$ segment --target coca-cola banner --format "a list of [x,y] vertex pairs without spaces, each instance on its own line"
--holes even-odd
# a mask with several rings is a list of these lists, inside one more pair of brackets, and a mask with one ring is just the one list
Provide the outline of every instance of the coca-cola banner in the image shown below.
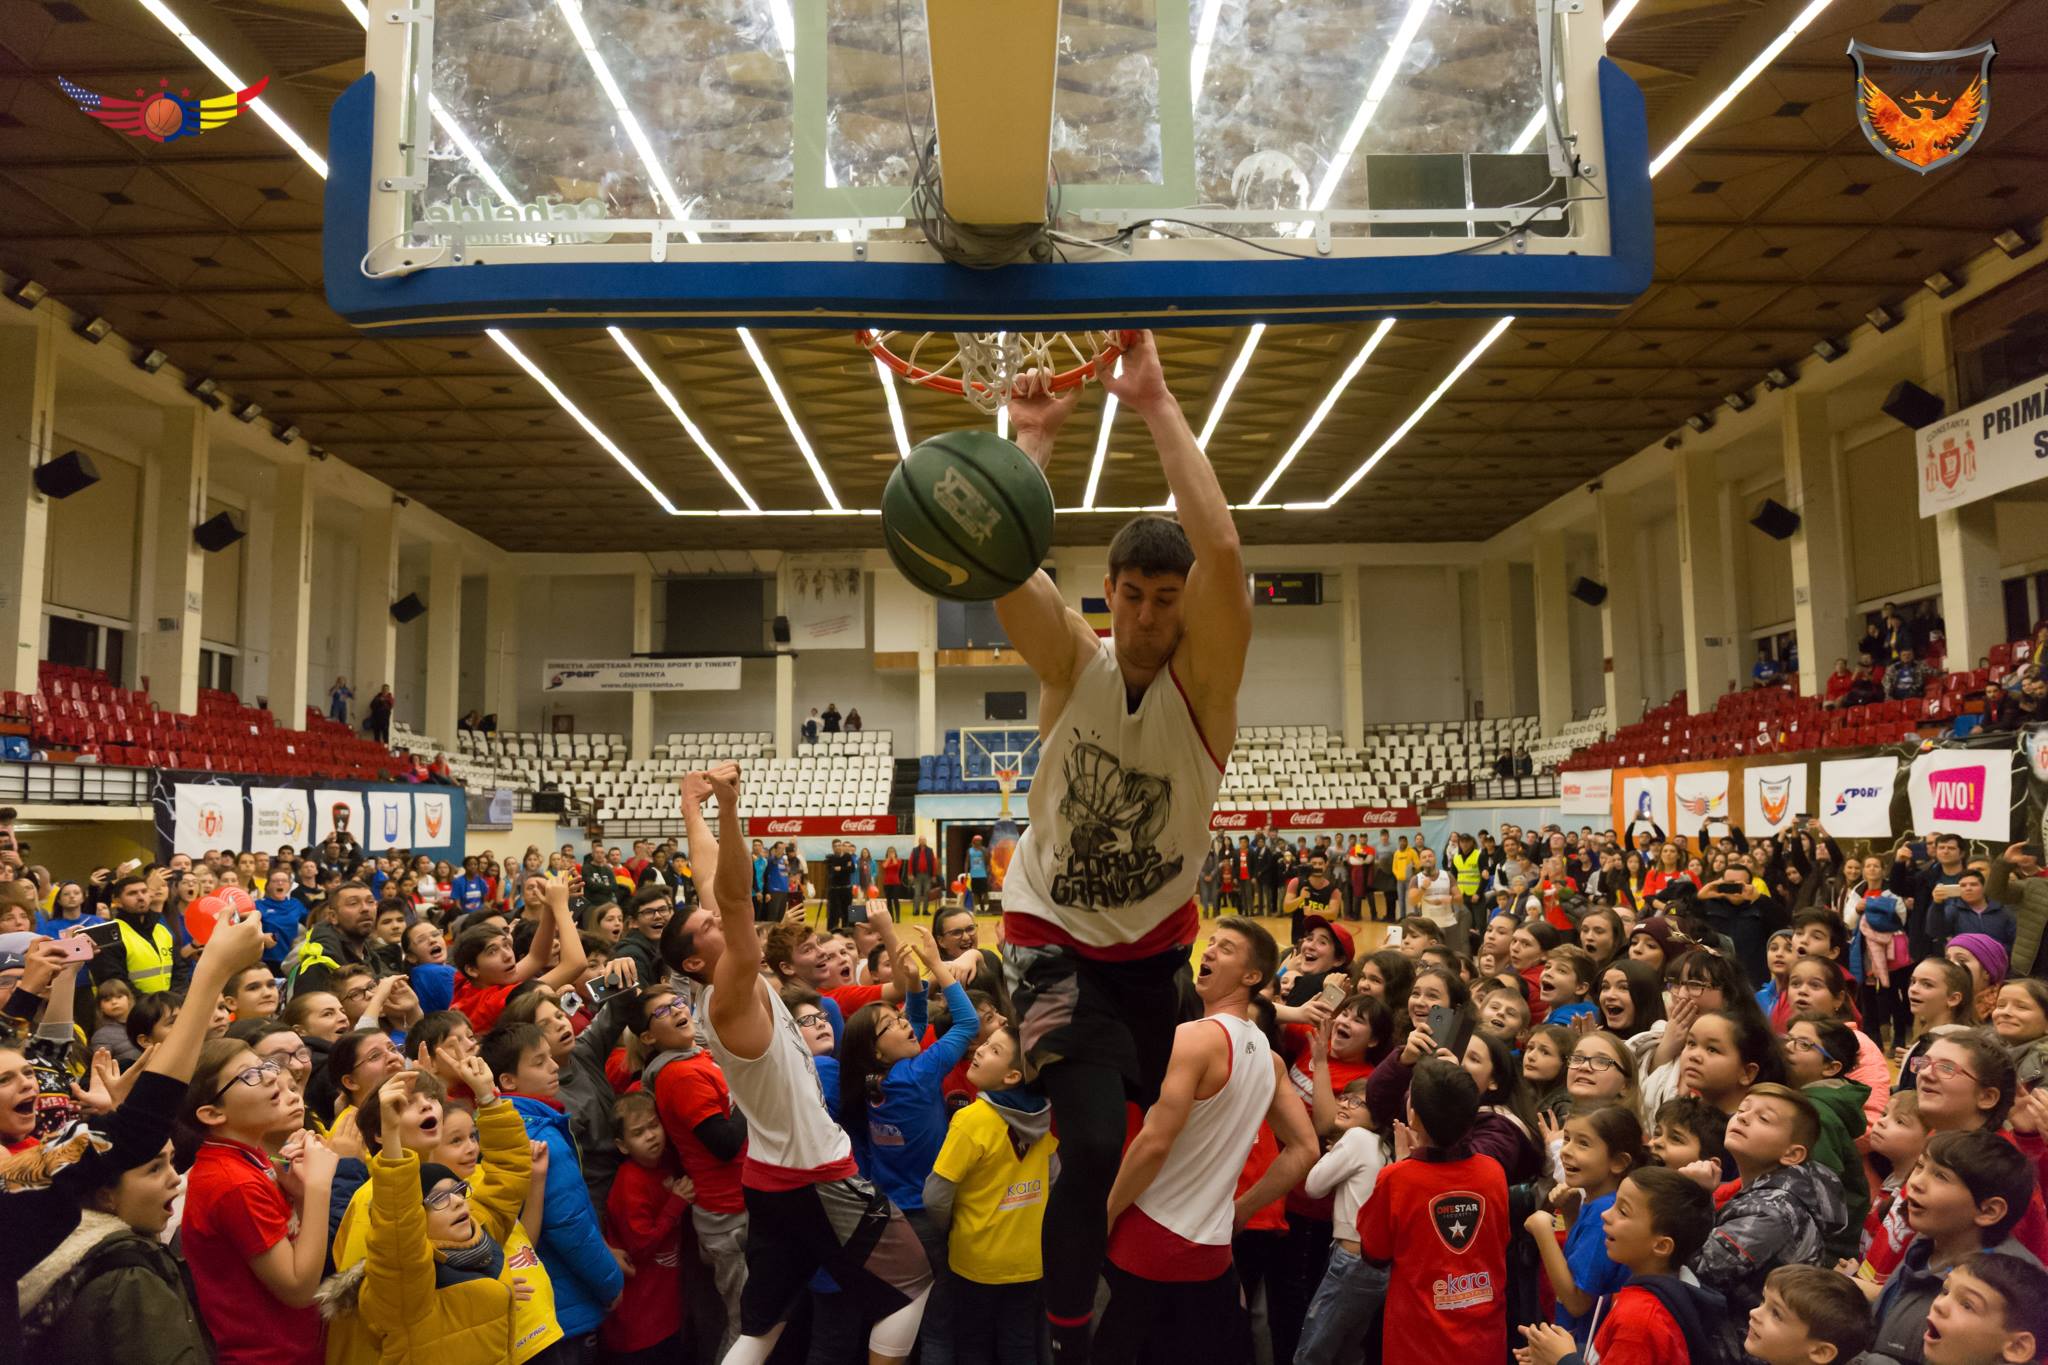
[[746,821],[746,831],[749,837],[771,838],[894,835],[899,833],[895,816],[882,814],[876,815],[808,817],[780,816],[752,818]]
[[1254,832],[1268,829],[1294,831],[1326,830],[1339,831],[1390,828],[1415,828],[1420,826],[1419,813],[1412,807],[1395,808],[1297,808],[1266,810],[1217,810],[1212,812],[1210,827],[1213,831],[1233,831]]

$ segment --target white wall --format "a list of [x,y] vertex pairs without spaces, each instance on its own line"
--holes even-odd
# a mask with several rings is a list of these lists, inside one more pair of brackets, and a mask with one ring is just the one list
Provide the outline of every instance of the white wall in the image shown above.
[[1666,512],[1645,522],[1640,529],[1637,560],[1643,571],[1642,587],[1645,604],[1643,641],[1644,693],[1652,706],[1660,705],[1685,685],[1685,645],[1679,565],[1676,556],[1677,536],[1675,512]]
[[[1322,724],[1341,732],[1342,722],[1343,668],[1341,604],[1326,601],[1322,606],[1253,607],[1253,632],[1239,699],[1239,725]],[[1368,682],[1366,698],[1367,716],[1374,714],[1374,695]]]
[[1849,533],[1852,582],[1851,601],[1880,599],[1939,580],[1935,519],[1919,517],[1917,485],[1918,470],[1914,433],[1902,428],[1843,451],[1842,464],[1850,524]]
[[[622,693],[540,694],[539,680],[545,658],[622,658],[632,654],[632,581],[629,575],[575,575],[528,579],[523,583],[519,635],[519,716],[515,728],[522,731],[550,730],[552,715],[567,714],[574,717],[576,732],[628,734],[631,726],[631,694]],[[665,728],[724,728],[669,726]],[[657,734],[666,733],[658,722]]]
[[[244,537],[223,550],[206,552],[202,556],[202,640],[208,644],[238,646],[241,641],[241,592],[247,541]],[[205,514],[208,518],[230,509],[241,517],[246,528],[246,509],[238,505],[233,507],[217,498],[208,497]]]
[[[321,520],[316,510],[313,538],[309,617],[308,697],[325,711],[327,693],[337,675],[347,677],[356,695],[351,705],[350,717],[357,723],[382,680],[359,677],[354,666],[359,552],[355,536]],[[364,609],[385,609],[389,604],[372,604]]]
[[49,503],[44,605],[130,621],[134,603],[136,571],[136,530],[141,471],[138,466],[59,436],[57,444],[65,449],[82,448],[93,458],[101,479],[85,491]]
[[[653,703],[653,734],[655,744],[665,743],[670,732],[774,732],[775,660],[766,657],[741,659],[741,688],[728,691],[656,692]],[[520,681],[522,696],[527,686],[523,674]]]
[[[1564,606],[1569,637],[1572,709],[1574,718],[1583,718],[1605,701],[1605,682],[1602,666],[1605,655],[1602,627],[1602,609],[1567,595]],[[1566,539],[1565,592],[1582,577],[1602,582],[1597,540],[1591,537],[1571,536]]]
[[[394,693],[393,719],[418,731],[425,732],[427,629],[430,611],[396,627],[395,675],[392,681]],[[423,549],[415,553],[401,553],[394,602],[412,593],[431,606],[427,569],[427,555]],[[369,681],[367,691],[358,681],[355,706],[365,708],[377,684]],[[454,742],[448,736],[435,736],[443,744]]]
[[[918,679],[915,669],[876,670],[869,650],[801,650],[794,661],[794,708],[799,726],[813,708],[822,712],[828,704],[835,705],[843,716],[849,709],[859,709],[865,730],[891,729],[897,741],[914,746],[916,736]],[[988,670],[966,669],[955,672],[978,674]],[[773,728],[767,722],[757,728]]]
[[[1036,726],[1040,714],[1038,681],[1028,668],[1020,666],[941,668],[936,673],[937,725],[942,742],[945,731],[960,727],[996,724],[985,719],[985,693],[992,691],[1023,691],[1026,695],[1027,721],[1007,723],[1014,727]],[[912,682],[913,713],[909,724],[897,728],[897,756],[916,755],[915,698],[915,678]],[[869,718],[863,707],[864,722]]]
[[[1363,651],[1364,712],[1367,725],[1400,721],[1458,719],[1464,712],[1467,684],[1464,669],[1463,631],[1459,627],[1459,601],[1454,573],[1442,566],[1370,567],[1361,572],[1364,609]],[[1341,722],[1341,681],[1334,675],[1326,711],[1333,726]],[[1287,723],[1289,718],[1277,716],[1265,721],[1255,720],[1249,705],[1240,708],[1248,723]],[[1530,658],[1531,704],[1533,709],[1533,662]]]
[[[1748,524],[1748,518],[1765,497],[1787,505],[1784,481],[1780,479],[1744,495],[1734,503],[1729,532],[1736,557],[1734,565],[1738,584],[1747,581],[1740,627],[1747,632],[1772,627],[1789,630],[1794,613],[1790,541],[1776,540]],[[1756,649],[1745,641],[1735,655],[1739,671],[1746,675]]]

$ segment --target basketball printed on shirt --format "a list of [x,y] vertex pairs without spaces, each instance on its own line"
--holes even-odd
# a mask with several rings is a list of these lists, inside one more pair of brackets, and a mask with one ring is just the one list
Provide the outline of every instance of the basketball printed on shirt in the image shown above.
[[1477,1193],[1466,1191],[1449,1191],[1434,1196],[1429,1205],[1431,1220],[1443,1245],[1454,1254],[1463,1254],[1472,1244],[1484,1217],[1484,1202]]

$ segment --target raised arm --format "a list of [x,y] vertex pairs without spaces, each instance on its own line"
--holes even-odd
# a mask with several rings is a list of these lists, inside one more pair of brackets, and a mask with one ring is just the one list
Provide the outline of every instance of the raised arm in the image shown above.
[[1280,1153],[1256,1182],[1235,1200],[1234,1227],[1241,1229],[1252,1215],[1303,1181],[1314,1164],[1320,1149],[1306,1113],[1300,1104],[1279,1057],[1270,1059],[1276,1075],[1276,1086],[1266,1118],[1280,1144]]
[[[1015,590],[996,600],[997,614],[1008,638],[1045,689],[1062,694],[1098,643],[1093,630],[1078,614],[1070,610],[1050,577],[1041,571]],[[1008,404],[1017,443],[1043,470],[1048,466],[1058,431],[1074,408],[1081,392],[1079,385],[1059,395],[1046,390],[1042,373],[1033,370],[1019,377]],[[1064,696],[1046,697],[1043,711],[1054,715],[1063,707]]]
[[[698,871],[703,907],[718,917],[723,947],[712,969],[709,1019],[720,1040],[737,1055],[751,1059],[763,1055],[772,1040],[773,1019],[760,994],[761,947],[752,925],[751,902],[744,889],[733,895],[730,883],[747,877],[744,835],[737,813],[739,775],[737,764],[726,762],[709,771],[687,774],[683,780],[682,801],[693,865]],[[723,832],[734,844],[730,849],[720,847],[702,807],[705,799],[716,796]]]
[[1102,377],[1103,387],[1143,417],[1154,441],[1179,520],[1196,557],[1184,592],[1183,613],[1189,645],[1186,685],[1209,698],[1236,697],[1251,633],[1250,601],[1238,533],[1220,482],[1165,381],[1152,332],[1125,333],[1126,347],[1119,373]]
[[[560,989],[572,985],[581,975],[587,963],[580,932],[569,904],[569,888],[565,882],[551,881],[546,884],[546,918],[551,922],[555,939],[560,945],[559,958],[551,969],[543,962],[540,978],[545,984]],[[535,947],[539,947],[543,935],[536,934]]]

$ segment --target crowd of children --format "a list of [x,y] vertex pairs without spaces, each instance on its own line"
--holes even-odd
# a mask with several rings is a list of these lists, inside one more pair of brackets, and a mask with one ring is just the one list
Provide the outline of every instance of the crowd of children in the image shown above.
[[[324,1365],[903,1359],[946,1365],[1041,1365],[1053,1353],[1041,1292],[1045,1199],[1061,1172],[1057,1120],[1031,1076],[999,961],[959,919],[939,937],[877,910],[842,934],[815,930],[802,909],[753,929],[752,860],[734,835],[736,904],[711,905],[718,854],[700,822],[691,883],[671,849],[634,850],[643,867],[531,853],[502,880],[470,865],[447,900],[422,902],[406,860],[351,861],[351,848],[180,861],[178,881],[263,892],[192,942],[169,930],[181,902],[168,875],[113,876],[0,941],[0,1139],[5,1141],[6,1353],[29,1360]],[[1421,893],[1376,952],[1324,915],[1299,913],[1285,956],[1255,921],[1212,919],[1160,1101],[1138,1117],[1106,1211],[1110,1226],[1097,1359],[1325,1364],[1463,1359],[1545,1365],[2021,1364],[2048,1351],[2048,1222],[2038,1185],[2048,1147],[2048,983],[2015,971],[2011,934],[1953,839],[1843,867],[1825,902],[1787,910],[1757,877],[1755,849],[1686,850],[1647,836],[1626,860],[1572,837],[1565,848],[1611,872],[1589,898],[1559,852],[1525,893],[1482,888],[1454,921]],[[2015,845],[2005,875],[2039,876],[2039,850]]]

